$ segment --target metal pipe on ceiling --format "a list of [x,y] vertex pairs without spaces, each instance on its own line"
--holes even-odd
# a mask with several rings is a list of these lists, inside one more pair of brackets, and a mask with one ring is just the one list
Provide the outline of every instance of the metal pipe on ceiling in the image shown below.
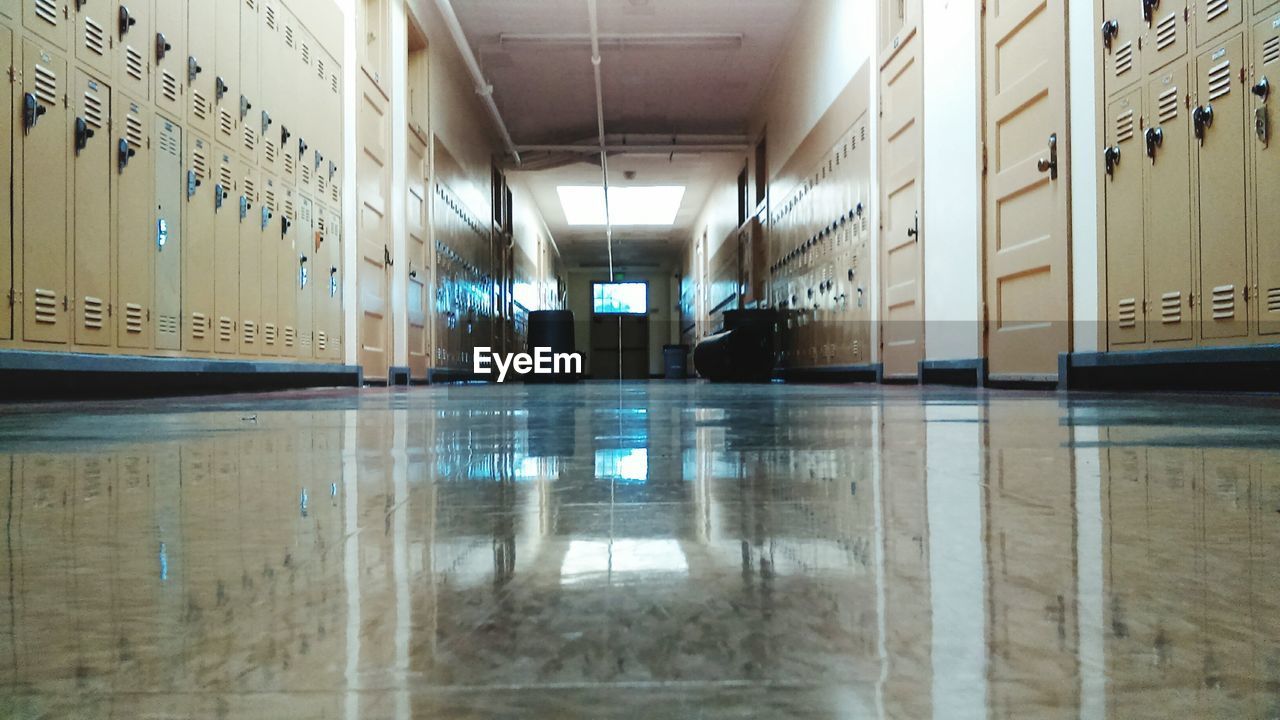
[[450,0],[436,0],[436,4],[454,41],[457,46],[472,77],[477,94],[482,97],[486,106],[508,152],[519,166],[521,161],[519,151],[512,138],[493,97],[493,85],[486,80],[475,55],[457,17]]
[[609,196],[608,152],[607,148],[603,104],[602,78],[598,20],[596,0],[587,0],[590,25],[590,35],[592,54],[591,60],[594,75],[599,143],[598,151],[601,159],[606,227],[606,239],[609,259],[610,277],[614,276],[612,241],[613,230]]

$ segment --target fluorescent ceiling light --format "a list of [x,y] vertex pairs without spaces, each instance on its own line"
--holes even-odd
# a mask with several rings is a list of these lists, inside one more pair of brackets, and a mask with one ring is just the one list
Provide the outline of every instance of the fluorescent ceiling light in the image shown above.
[[[745,36],[741,33],[601,33],[597,39],[602,49],[645,48],[687,48],[736,50],[742,48]],[[501,33],[498,38],[501,46],[517,45],[540,46],[591,47],[591,35],[583,33]]]
[[[680,209],[685,192],[685,186],[654,186],[650,187],[611,187],[609,193],[609,208],[614,226],[673,226]],[[570,226],[606,226],[606,217],[603,188],[598,186],[559,186],[557,189],[566,220]]]

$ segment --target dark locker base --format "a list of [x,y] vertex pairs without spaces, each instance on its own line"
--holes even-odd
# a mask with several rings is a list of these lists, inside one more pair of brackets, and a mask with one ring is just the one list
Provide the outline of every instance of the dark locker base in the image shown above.
[[1152,350],[1100,353],[1065,353],[1060,356],[1059,389],[1231,390],[1280,392],[1280,345],[1256,345],[1252,346],[1166,350]]
[[278,360],[234,360],[95,355],[75,353],[4,350],[0,352],[0,400],[19,400],[74,398],[124,398],[263,391],[320,387],[360,387],[363,380],[361,367],[348,365],[303,363]]
[[971,387],[984,387],[987,379],[987,364],[985,359],[961,359],[959,360],[927,360],[919,363],[918,379],[921,384],[930,384]]
[[775,376],[787,382],[802,383],[880,383],[884,381],[882,364],[868,364],[849,366],[833,366],[810,368],[785,368],[778,370]]

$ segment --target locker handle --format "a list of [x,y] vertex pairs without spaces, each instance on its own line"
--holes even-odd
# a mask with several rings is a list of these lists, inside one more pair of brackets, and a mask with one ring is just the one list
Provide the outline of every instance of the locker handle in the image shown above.
[[203,68],[199,63],[195,56],[189,56],[188,61],[188,78],[190,83],[194,83],[197,79],[197,76],[203,72]]
[[1265,103],[1269,97],[1270,91],[1271,90],[1268,78],[1264,76],[1251,88],[1251,92],[1258,97]]
[[290,132],[287,127],[282,127],[281,136],[281,147],[283,148],[288,144],[289,140],[292,136]]
[[137,24],[137,19],[133,17],[127,6],[121,5],[119,9],[119,36],[122,41],[131,28]]
[[1153,22],[1154,12],[1160,5],[1160,0],[1142,0],[1143,14],[1144,19],[1149,25]]
[[265,110],[261,112],[262,118],[262,134],[264,135],[268,132],[269,128],[272,123],[272,119],[269,113]]
[[1195,136],[1203,146],[1207,129],[1212,127],[1214,118],[1214,110],[1211,104],[1195,108],[1192,116]]
[[1042,173],[1049,173],[1052,180],[1057,180],[1059,171],[1058,152],[1058,134],[1052,133],[1049,139],[1049,148],[1050,154],[1049,158],[1042,158],[1037,163],[1038,170]]
[[300,138],[298,144],[299,151],[298,152],[298,159],[301,160],[305,154],[309,146],[307,144],[304,139]]
[[24,107],[23,111],[24,123],[24,133],[29,134],[32,129],[36,126],[40,118],[47,113],[48,109],[40,103],[34,94],[27,92],[24,96]]
[[1146,154],[1151,160],[1153,165],[1155,164],[1157,149],[1161,147],[1163,143],[1163,128],[1149,128],[1145,134]]
[[240,113],[242,122],[246,117],[247,119],[248,114],[252,108],[252,104],[246,96],[241,95],[240,102]]
[[1110,177],[1114,177],[1115,168],[1119,165],[1121,157],[1121,148],[1118,145],[1106,148],[1104,155],[1104,161],[1106,174]]
[[77,155],[87,148],[88,140],[95,136],[95,131],[89,127],[85,118],[81,117],[77,117],[75,123],[75,150]]
[[1113,40],[1118,36],[1119,28],[1118,20],[1112,19],[1104,22],[1101,27],[1102,40],[1104,48],[1109,52],[1112,48]]
[[220,75],[216,79],[216,99],[220,101],[223,99],[229,89],[229,87],[224,79]]
[[158,32],[156,36],[156,57],[157,63],[161,62],[173,48],[164,34]]
[[118,146],[118,172],[123,173],[128,165],[131,158],[136,155],[136,150],[134,150],[126,139],[120,139]]
[[291,227],[292,223],[288,217],[282,217],[282,237],[286,237]]

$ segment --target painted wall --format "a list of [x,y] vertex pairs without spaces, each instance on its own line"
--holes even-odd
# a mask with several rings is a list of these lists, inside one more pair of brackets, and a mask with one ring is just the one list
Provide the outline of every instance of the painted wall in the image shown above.
[[[679,342],[679,320],[678,297],[679,290],[674,268],[654,268],[634,269],[619,267],[614,272],[622,273],[627,281],[643,281],[649,283],[650,324],[649,361],[650,375],[661,374],[664,370],[662,352],[664,345]],[[582,353],[585,367],[589,372],[591,343],[589,332],[592,309],[592,283],[611,281],[608,270],[603,268],[573,268],[568,271],[568,289],[569,309],[574,312],[576,328],[575,337],[578,352]]]
[[1068,58],[1070,119],[1072,266],[1073,352],[1087,352],[1099,350],[1099,288],[1104,282],[1099,265],[1098,213],[1101,201],[1098,179],[1100,175],[1099,160],[1102,142],[1098,120],[1096,34],[1102,20],[1097,16],[1094,2],[1068,3]]

